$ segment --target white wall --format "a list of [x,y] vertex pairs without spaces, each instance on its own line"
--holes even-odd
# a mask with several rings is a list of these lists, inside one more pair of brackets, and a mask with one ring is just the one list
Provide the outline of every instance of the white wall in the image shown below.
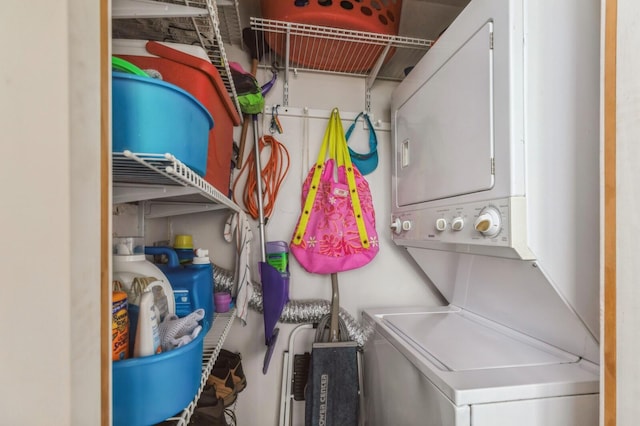
[[617,165],[617,207],[617,348],[617,425],[637,424],[640,413],[638,398],[640,394],[640,365],[637,360],[640,349],[640,312],[637,308],[640,304],[640,288],[638,280],[640,276],[640,265],[636,259],[640,250],[640,223],[638,212],[640,207],[638,162],[640,161],[640,146],[638,142],[640,133],[640,61],[637,50],[640,45],[640,6],[636,0],[618,0],[617,67]]
[[0,289],[0,332],[3,342],[0,354],[0,423],[10,425],[98,425],[100,416],[99,325],[99,225],[99,195],[97,157],[99,143],[98,2],[67,0],[53,2],[40,0],[27,3],[17,0],[4,1],[0,21],[0,128],[2,132],[3,161],[0,167],[0,219],[3,242],[0,251],[3,279]]

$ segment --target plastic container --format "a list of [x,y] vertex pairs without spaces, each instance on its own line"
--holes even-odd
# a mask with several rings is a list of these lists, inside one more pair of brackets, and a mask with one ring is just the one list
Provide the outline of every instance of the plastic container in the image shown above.
[[114,291],[112,295],[112,361],[118,361],[123,360],[129,357],[129,324],[127,300],[127,293],[120,291]]
[[116,256],[140,255],[144,255],[144,238],[139,236],[125,236],[123,237],[114,237],[112,243],[112,254]]
[[193,263],[181,265],[174,249],[170,247],[145,247],[145,253],[149,255],[166,255],[169,263],[156,265],[167,276],[172,287],[175,301],[175,312],[178,317],[183,317],[200,308],[205,309],[205,316],[202,322],[204,334],[208,331],[213,323],[214,313],[213,290],[213,269],[207,251],[193,258]]
[[121,152],[128,150],[138,153],[157,154],[171,153],[195,172],[202,176],[206,173],[209,132],[214,124],[212,117],[204,106],[192,95],[175,85],[158,80],[119,72],[112,72],[112,120],[113,152]]
[[[113,237],[113,279],[122,283],[124,289],[128,296],[129,310],[131,314],[131,306],[139,303],[139,294],[135,294],[132,287],[134,279],[138,277],[152,277],[161,282],[161,284],[153,283],[148,285],[161,285],[165,293],[168,297],[168,309],[170,313],[175,313],[175,304],[172,287],[168,278],[160,269],[151,262],[147,261],[144,252],[144,237]],[[131,336],[130,342],[135,335],[135,328],[133,322],[134,319],[130,314]]]
[[193,239],[191,235],[186,234],[182,235],[176,235],[174,243],[174,248],[177,254],[180,263],[189,263],[193,261],[194,256],[193,243]]
[[271,241],[266,243],[266,259],[268,264],[269,264],[279,271],[283,277],[289,277],[289,251],[288,244],[284,241]]
[[149,75],[138,67],[131,63],[127,61],[117,57],[112,57],[112,69],[121,72],[128,73],[145,77],[149,77]]
[[134,358],[112,363],[113,387],[112,393],[113,399],[113,426],[135,426],[156,424],[182,411],[194,398],[200,386],[201,380],[204,333],[201,332],[193,341],[184,346],[165,353],[139,358]]
[[134,358],[143,357],[160,353],[162,349],[161,346],[159,328],[159,320],[156,308],[154,304],[154,298],[152,292],[144,292],[141,297],[138,318],[136,328],[136,334],[134,350]]
[[[331,27],[355,31],[393,35],[398,35],[402,4],[401,0],[261,0],[262,17],[268,19],[311,25]],[[338,41],[328,38],[301,36],[293,35],[290,40],[289,57],[292,62],[301,66],[331,71],[350,72],[363,72],[372,69],[384,49],[384,44]],[[285,53],[285,34],[270,32],[265,34],[265,38],[270,48],[281,56]],[[391,56],[391,49],[387,61]]]
[[215,292],[214,295],[215,311],[221,313],[228,312],[230,309],[230,304],[232,299],[230,294],[226,292]]
[[160,72],[164,81],[174,84],[187,91],[200,101],[214,118],[215,125],[209,134],[209,141],[207,155],[207,168],[204,179],[226,196],[229,192],[230,180],[230,165],[233,152],[233,128],[241,123],[241,119],[229,95],[217,69],[212,65],[206,53],[201,47],[174,43],[163,43],[153,42],[148,44],[148,40],[133,40],[113,39],[112,44],[113,54],[124,59],[144,69],[153,69]]

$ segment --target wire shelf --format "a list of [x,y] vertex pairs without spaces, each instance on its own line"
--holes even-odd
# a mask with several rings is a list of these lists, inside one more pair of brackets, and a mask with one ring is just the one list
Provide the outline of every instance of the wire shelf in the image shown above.
[[[189,194],[196,194],[195,198],[201,202],[206,201],[220,204],[238,213],[241,209],[233,202],[208,183],[174,156],[170,154],[155,154],[133,153],[129,151],[123,152],[113,152],[112,157],[112,177],[115,185],[122,184],[123,188],[130,184],[169,187],[180,187],[190,189]],[[194,201],[192,196],[189,202]]]
[[356,31],[344,29],[303,24],[251,17],[250,24],[256,38],[254,45],[262,49],[260,56],[262,66],[271,67],[275,63],[279,67],[291,67],[297,70],[312,71],[346,74],[399,81],[405,77],[405,69],[415,65],[432,45],[431,40]]
[[192,402],[183,410],[180,416],[170,418],[166,421],[176,421],[175,426],[187,426],[193,413],[215,363],[222,347],[232,327],[235,316],[236,310],[234,309],[226,313],[216,313],[212,327],[204,338],[202,370],[201,383],[196,396]]
[[[205,16],[191,17],[136,18],[118,19],[112,19],[112,34],[113,38],[140,39],[188,44],[197,44],[203,47],[212,63],[218,71],[228,93],[235,104],[237,111],[241,112],[223,43],[242,45],[242,34],[240,28],[240,20],[237,0],[222,0],[219,5],[213,0],[154,0],[158,3],[178,4],[206,10]],[[220,17],[224,20],[221,26]]]

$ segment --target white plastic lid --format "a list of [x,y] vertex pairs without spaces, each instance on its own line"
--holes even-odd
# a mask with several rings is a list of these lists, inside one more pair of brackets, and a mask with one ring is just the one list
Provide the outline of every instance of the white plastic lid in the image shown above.
[[195,250],[194,249],[194,253],[193,264],[206,264],[210,263],[209,255],[209,251],[205,249],[199,248]]

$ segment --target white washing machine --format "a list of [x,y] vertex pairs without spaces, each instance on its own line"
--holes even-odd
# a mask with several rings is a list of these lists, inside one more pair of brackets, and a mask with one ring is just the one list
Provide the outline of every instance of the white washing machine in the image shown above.
[[561,2],[554,0],[473,0],[393,93],[391,110],[394,165],[392,180],[392,227],[394,243],[405,248],[449,304],[444,307],[385,308],[364,310],[363,319],[374,332],[365,346],[363,361],[366,425],[493,426],[585,426],[598,424],[599,390],[599,231],[600,224],[599,121],[599,75],[600,3],[596,0]]
[[375,327],[375,333],[368,341],[363,363],[365,374],[364,397],[366,404],[366,425],[395,426],[585,426],[598,424],[598,366],[572,354],[487,321],[483,318],[452,307],[440,308],[409,308],[401,310],[374,310],[366,312],[365,320]]

